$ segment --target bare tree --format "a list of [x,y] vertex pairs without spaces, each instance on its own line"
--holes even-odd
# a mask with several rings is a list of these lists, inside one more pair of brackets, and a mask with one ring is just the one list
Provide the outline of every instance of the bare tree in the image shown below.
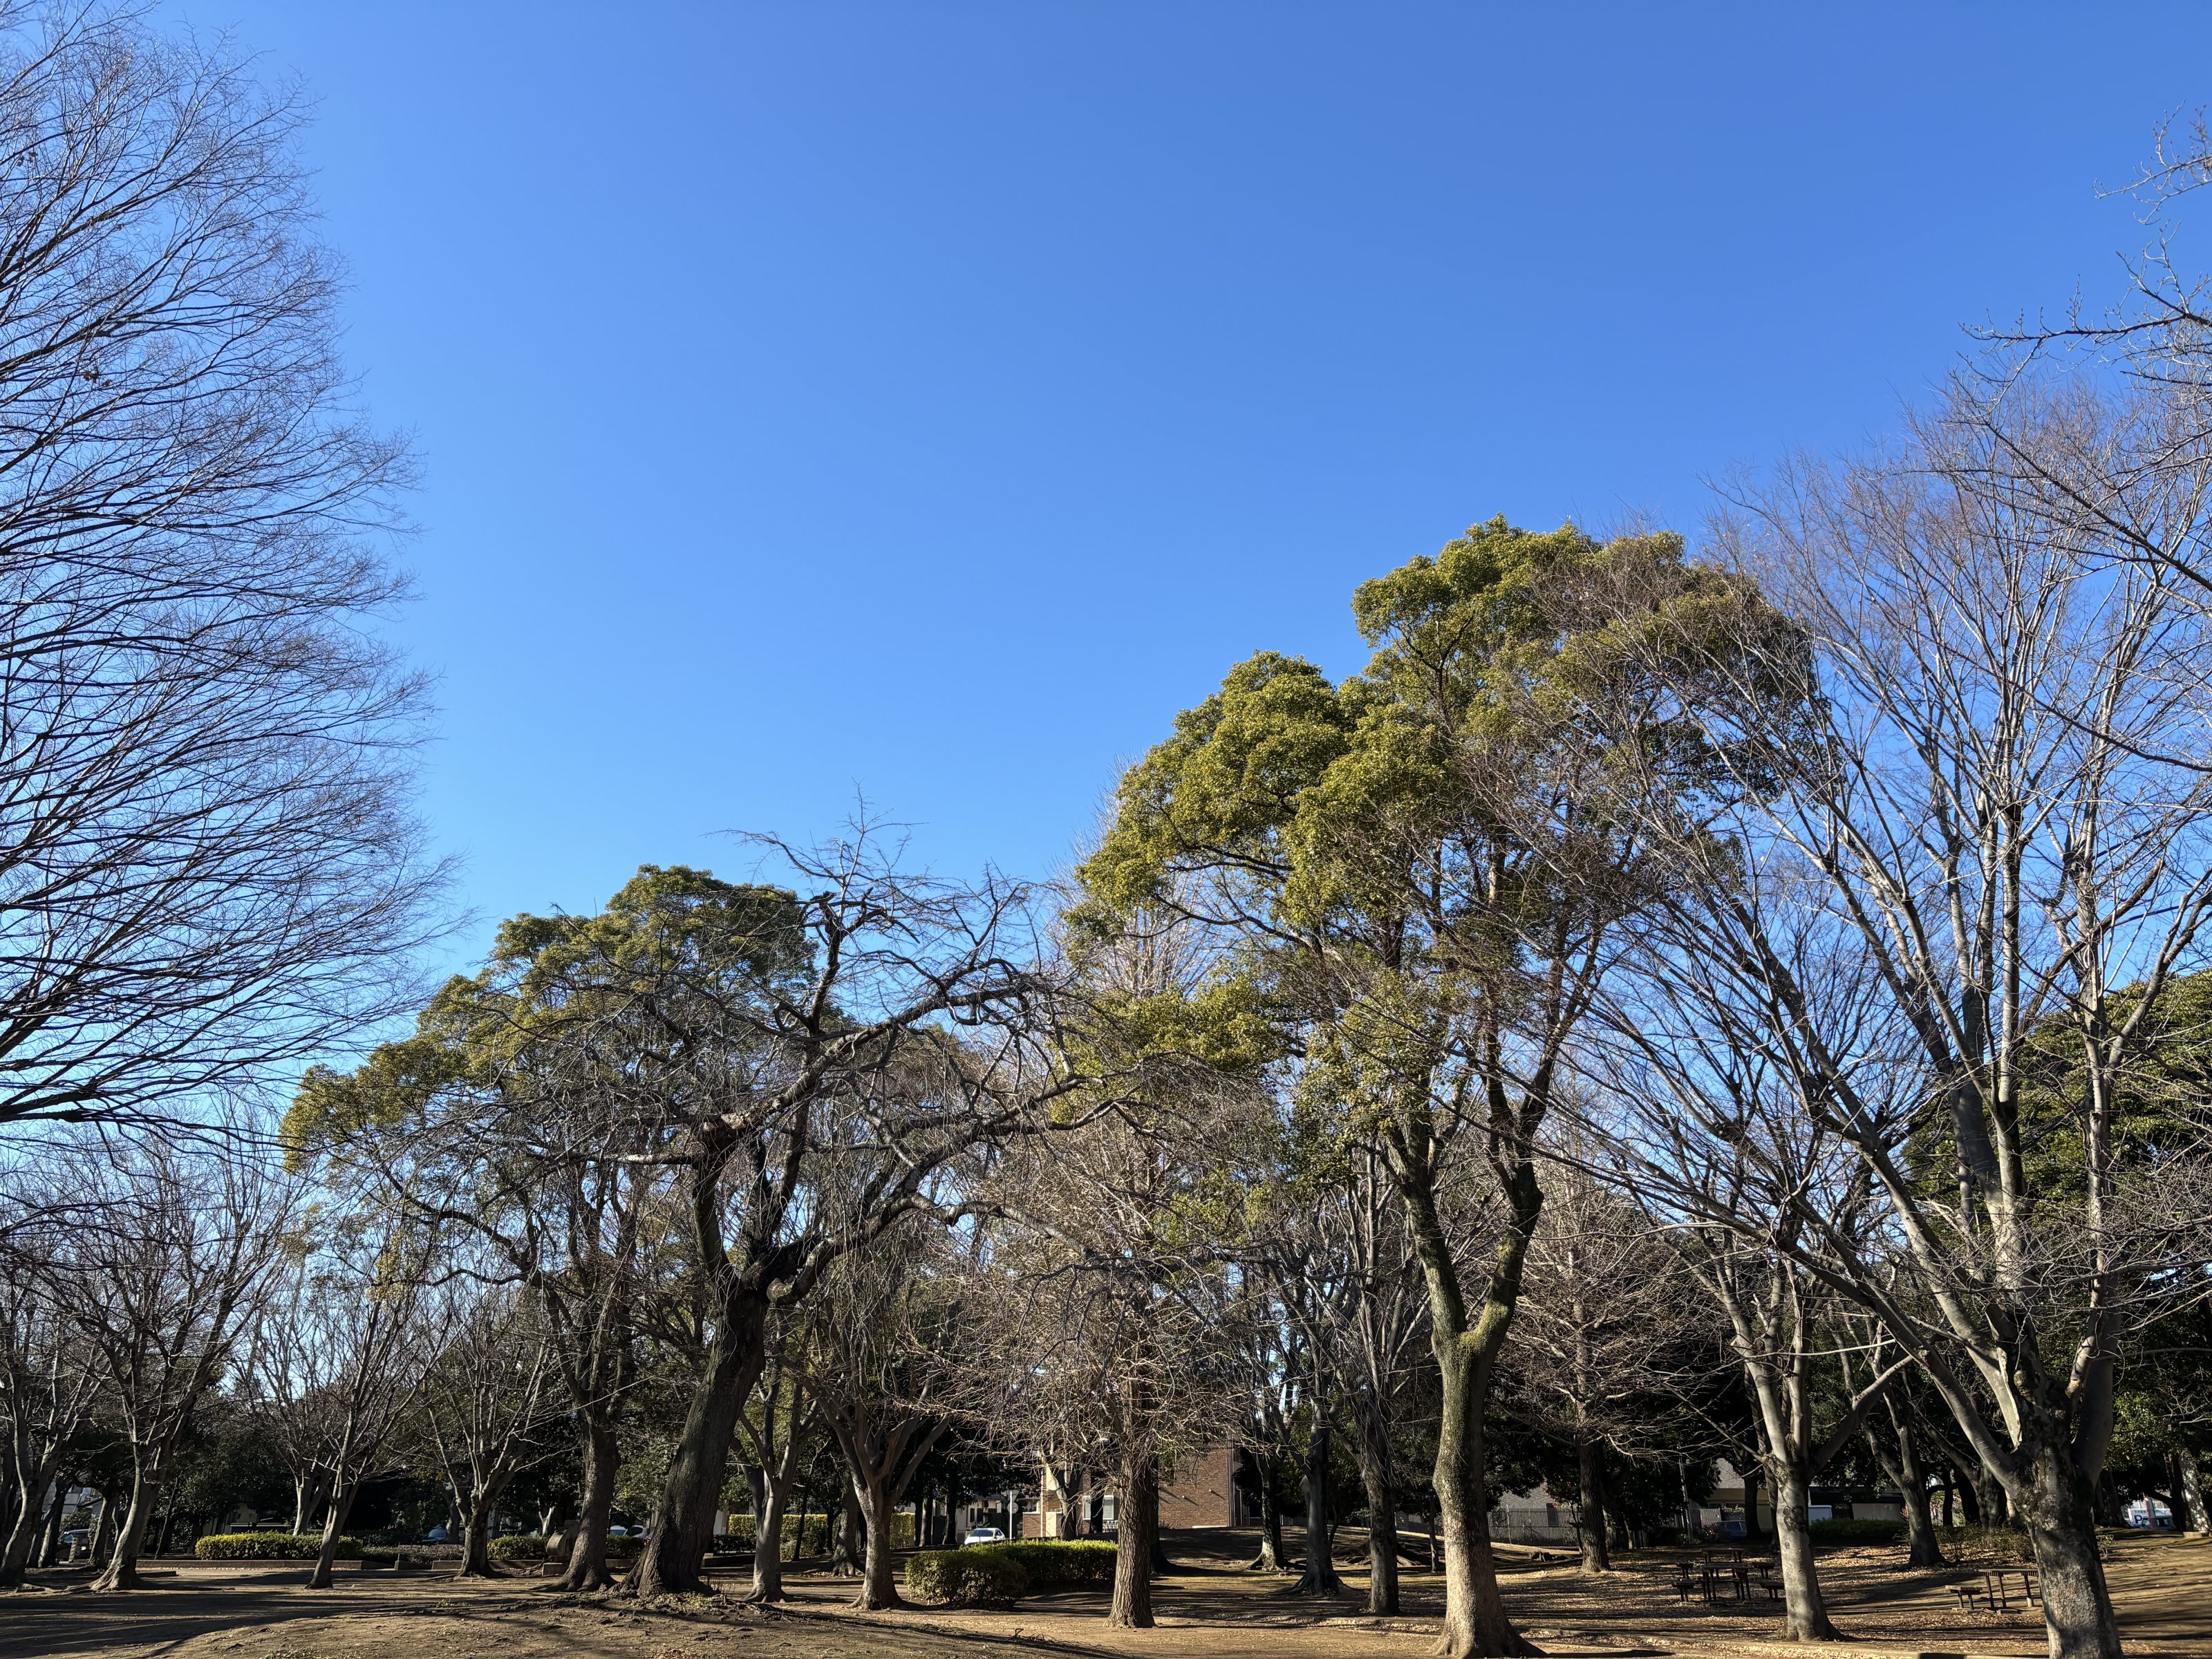
[[0,9],[0,696],[9,712],[0,744],[0,1119],[117,1117],[170,1111],[223,1084],[268,1077],[386,1012],[438,872],[421,856],[408,799],[409,757],[424,711],[421,688],[362,627],[398,589],[375,549],[404,471],[402,451],[359,422],[337,356],[336,270],[312,237],[294,97],[264,91],[228,50],[161,35],[128,7],[9,4]]
[[281,1233],[293,1219],[293,1189],[262,1166],[249,1143],[226,1139],[193,1148],[82,1140],[58,1152],[52,1173],[70,1183],[88,1213],[75,1229],[73,1249],[100,1293],[73,1302],[70,1311],[86,1340],[97,1350],[108,1380],[106,1398],[130,1453],[130,1498],[109,1559],[94,1588],[121,1590],[138,1586],[137,1558],[179,1437],[205,1392],[228,1368],[268,1285]]
[[891,1545],[892,1515],[930,1452],[952,1427],[952,1414],[984,1381],[975,1376],[973,1357],[960,1351],[962,1322],[957,1280],[950,1269],[945,1229],[933,1220],[916,1219],[886,1235],[867,1251],[847,1255],[832,1266],[810,1308],[805,1333],[805,1388],[836,1445],[851,1488],[854,1507],[848,1512],[865,1528],[861,1581],[854,1606],[869,1609],[899,1605]]
[[1113,1079],[1110,1093],[1094,1084],[1090,1111],[1060,1132],[1012,1143],[997,1155],[983,1194],[995,1223],[972,1296],[992,1349],[991,1373],[1008,1380],[1009,1397],[991,1410],[987,1425],[1009,1452],[1040,1455],[1053,1468],[1104,1472],[1117,1498],[1117,1562],[1107,1623],[1118,1627],[1151,1627],[1162,1472],[1180,1453],[1234,1438],[1245,1428],[1247,1407],[1232,1389],[1250,1339],[1233,1321],[1251,1302],[1236,1285],[1235,1234],[1206,1224],[1206,1199],[1270,1136],[1270,1107],[1250,1079],[1198,1063],[1176,1010],[1189,1007],[1191,989],[1145,940],[1123,940],[1091,962],[1085,1015],[1070,1031],[1069,1069],[1078,1077]]
[[104,1294],[106,1288],[84,1273],[71,1247],[68,1216],[33,1205],[28,1219],[9,1213],[0,1207],[0,1427],[7,1434],[4,1449],[15,1491],[15,1515],[0,1557],[0,1589],[19,1585],[47,1520],[46,1493],[63,1476],[71,1440],[85,1422],[106,1380],[103,1351],[86,1339],[71,1310],[78,1301]]
[[1561,1135],[1545,1215],[1531,1247],[1530,1287],[1524,1298],[1516,1395],[1535,1425],[1566,1441],[1576,1450],[1582,1562],[1588,1571],[1610,1571],[1610,1464],[1688,1431],[1694,1417],[1686,1400],[1706,1381],[1718,1334],[1682,1255],[1645,1215],[1587,1165],[1587,1154],[1602,1151],[1570,1133]]
[[437,1356],[423,1375],[419,1398],[422,1430],[445,1476],[462,1523],[463,1555],[456,1577],[489,1576],[489,1533],[492,1513],[514,1477],[552,1455],[556,1444],[550,1434],[565,1412],[556,1377],[555,1340],[530,1297],[512,1286],[470,1275],[447,1277],[426,1319],[426,1339],[434,1341]]
[[[2110,1437],[2118,1340],[2178,1241],[2136,1188],[2115,1116],[2153,1037],[2164,986],[2194,958],[2212,884],[2202,829],[2208,784],[2194,693],[2202,637],[2160,567],[2100,557],[2104,526],[2061,496],[1987,488],[1986,475],[2009,464],[2002,447],[1961,426],[1894,465],[1792,469],[1724,530],[1732,556],[1796,621],[1784,625],[1744,590],[1708,611],[1704,638],[1669,637],[1680,720],[1722,764],[1705,789],[1657,791],[1649,832],[1680,859],[1661,977],[1692,986],[1706,1013],[1765,1059],[1807,1120],[1857,1161],[1892,1248],[1869,1252],[1840,1218],[1799,1194],[1800,1240],[1776,1243],[1825,1285],[1869,1310],[1917,1365],[2035,1545],[2053,1654],[2111,1659],[2119,1649],[2094,1538],[2094,1481]],[[1844,962],[1908,1042],[1918,1079],[1893,1097],[1893,1059],[1861,1051],[1862,1017],[1842,1017],[1807,975]],[[2075,1158],[2031,1156],[2031,1143],[2061,1123]],[[2038,1091],[2057,1054],[2070,1081],[2061,1096]],[[1952,1179],[1931,1181],[1930,1157],[1948,1161]],[[1708,648],[1725,635],[1731,668]]]
[[764,1602],[783,1600],[781,1541],[783,1517],[793,1484],[802,1472],[802,1452],[807,1446],[816,1409],[801,1375],[801,1358],[792,1352],[798,1340],[786,1320],[770,1342],[761,1379],[757,1412],[740,1418],[739,1431],[750,1455],[750,1476],[755,1526],[751,1598]]
[[409,1415],[429,1360],[422,1306],[428,1243],[409,1220],[371,1211],[342,1216],[304,1265],[307,1291],[285,1308],[293,1338],[276,1351],[294,1372],[288,1383],[296,1398],[319,1404],[323,1439],[315,1464],[329,1481],[320,1546],[307,1583],[309,1589],[329,1589],[336,1552],[362,1484],[384,1468],[388,1447]]

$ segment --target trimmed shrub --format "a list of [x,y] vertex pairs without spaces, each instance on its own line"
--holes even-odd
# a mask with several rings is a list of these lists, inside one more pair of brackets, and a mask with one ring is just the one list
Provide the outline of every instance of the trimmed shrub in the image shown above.
[[534,1563],[542,1561],[547,1554],[547,1540],[541,1534],[505,1535],[490,1540],[488,1546],[488,1553],[491,1560],[506,1563],[526,1562]]
[[1810,1522],[1809,1533],[1815,1544],[1833,1546],[1885,1544],[1905,1541],[1910,1531],[1906,1521],[1875,1518],[1840,1517]]
[[[750,1514],[730,1514],[727,1532],[720,1535],[726,1548],[748,1552],[754,1548],[757,1521]],[[814,1512],[805,1518],[806,1531],[799,1553],[803,1556],[824,1554],[829,1549],[830,1516]],[[894,1512],[891,1525],[892,1549],[902,1551],[915,1547],[914,1516],[908,1512]],[[799,1516],[787,1513],[781,1519],[781,1534],[784,1551],[787,1555],[798,1534]]]
[[[194,1543],[195,1558],[204,1560],[313,1560],[319,1556],[322,1541],[319,1535],[265,1531],[202,1536]],[[342,1534],[337,1541],[336,1559],[358,1559],[364,1547],[357,1538]]]
[[975,1547],[1012,1557],[1021,1563],[1033,1593],[1090,1585],[1110,1584],[1115,1577],[1117,1548],[1115,1543],[1097,1540],[1061,1540],[1014,1542]]
[[915,1553],[909,1557],[906,1571],[907,1590],[922,1599],[957,1607],[1009,1607],[1031,1587],[1023,1564],[1005,1547],[980,1546]]

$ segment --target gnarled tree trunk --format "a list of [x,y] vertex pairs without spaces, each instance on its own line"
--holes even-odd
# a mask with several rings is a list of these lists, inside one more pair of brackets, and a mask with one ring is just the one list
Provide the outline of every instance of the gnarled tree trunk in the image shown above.
[[2029,1459],[2007,1493],[2027,1530],[2038,1568],[2051,1659],[2120,1659],[2121,1648],[2096,1536],[2094,1483],[2075,1462],[2069,1445],[2045,1443]]
[[700,1384],[696,1388],[653,1517],[652,1535],[624,1582],[625,1589],[641,1595],[704,1590],[703,1565],[738,1418],[764,1363],[767,1301],[749,1288],[735,1287],[725,1292]]

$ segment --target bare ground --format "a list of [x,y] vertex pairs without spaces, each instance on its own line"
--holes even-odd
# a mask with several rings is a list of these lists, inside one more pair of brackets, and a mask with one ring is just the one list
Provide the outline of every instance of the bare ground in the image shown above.
[[[523,1577],[460,1584],[442,1577],[343,1574],[331,1591],[307,1592],[300,1567],[174,1563],[175,1576],[122,1596],[85,1592],[82,1575],[48,1575],[36,1589],[0,1599],[0,1659],[69,1654],[115,1659],[980,1659],[994,1653],[1203,1659],[1334,1659],[1427,1653],[1442,1592],[1432,1574],[1407,1571],[1403,1619],[1370,1620],[1351,1601],[1325,1604],[1285,1594],[1286,1579],[1243,1572],[1250,1536],[1185,1533],[1170,1540],[1177,1570],[1156,1585],[1157,1629],[1109,1632],[1099,1591],[1040,1597],[1001,1613],[918,1608],[864,1615],[847,1608],[850,1583],[813,1572],[794,1576],[790,1605],[766,1610],[738,1602],[738,1579],[725,1580],[729,1596],[645,1610],[616,1597],[564,1597]],[[1660,1654],[1770,1656],[1814,1651],[1778,1646],[1779,1614],[1768,1609],[1680,1603],[1672,1585],[1681,1552],[1637,1552],[1617,1573],[1589,1577],[1571,1564],[1522,1559],[1504,1562],[1510,1610],[1547,1654],[1605,1659]],[[1964,1571],[1914,1572],[1899,1566],[1897,1549],[1824,1553],[1820,1571],[1838,1626],[1854,1645],[1916,1655],[2039,1656],[2045,1645],[2037,1613],[1961,1613],[1946,1587]],[[2128,1653],[2140,1659],[2212,1659],[2212,1540],[2135,1534],[2112,1542],[2109,1567]],[[1360,1571],[1346,1564],[1349,1589],[1362,1594]]]

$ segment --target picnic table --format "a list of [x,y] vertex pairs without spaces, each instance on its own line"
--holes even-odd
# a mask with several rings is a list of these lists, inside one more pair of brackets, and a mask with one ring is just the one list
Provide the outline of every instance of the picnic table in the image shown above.
[[2018,1578],[2024,1603],[2030,1606],[2039,1604],[2039,1589],[2031,1569],[2021,1565],[1982,1569],[1978,1582],[1970,1578],[1950,1586],[1962,1611],[2010,1612],[2010,1580]]
[[1783,1599],[1783,1588],[1772,1565],[1763,1561],[1754,1565],[1747,1561],[1741,1550],[1709,1553],[1695,1564],[1686,1561],[1678,1563],[1674,1587],[1680,1601],[1686,1602],[1694,1593],[1711,1607],[1727,1601],[1751,1601],[1755,1592],[1773,1601]]

